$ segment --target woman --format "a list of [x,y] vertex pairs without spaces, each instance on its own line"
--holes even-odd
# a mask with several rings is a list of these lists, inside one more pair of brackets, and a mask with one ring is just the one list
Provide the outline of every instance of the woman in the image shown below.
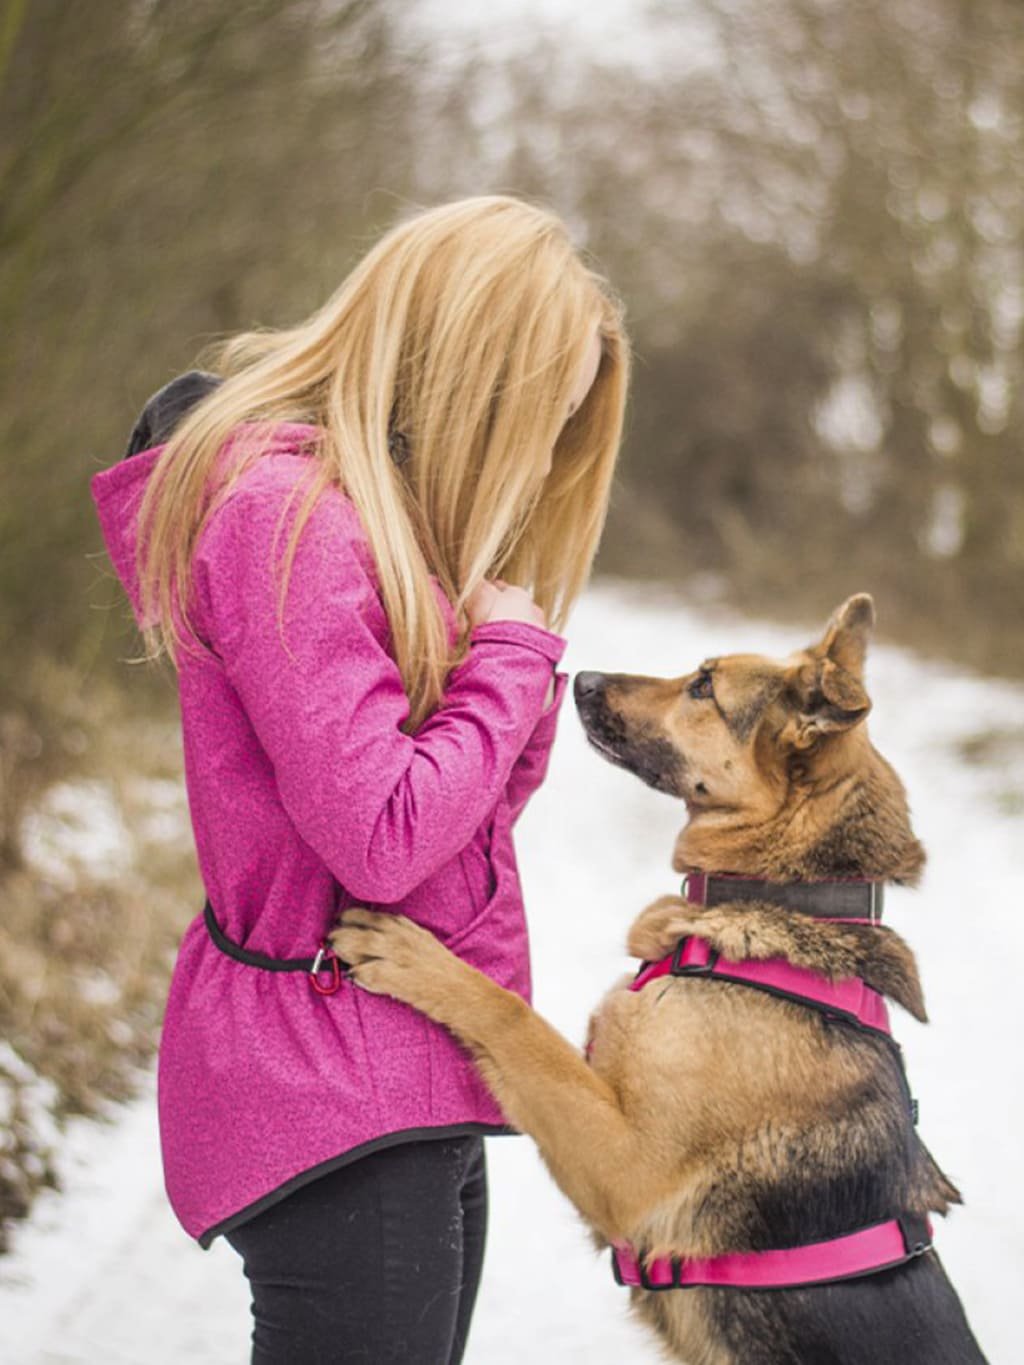
[[174,970],[159,1053],[159,1119],[167,1194],[183,1227],[206,1248],[221,1233],[241,1255],[253,1294],[253,1362],[412,1361],[438,1365],[462,1359],[482,1260],[487,1198],[481,1135],[510,1131],[467,1056],[445,1031],[400,1003],[353,989],[324,945],[339,911],[351,903],[402,910],[503,985],[530,997],[528,947],[511,827],[544,775],[568,675],[557,668],[567,641],[558,631],[587,579],[605,517],[625,406],[630,359],[617,299],[580,257],[556,215],[510,196],[478,196],[418,212],[383,235],[322,308],[296,328],[244,334],[221,346],[212,377],[194,374],[157,396],[134,435],[129,457],[91,480],[104,537],[153,657],[165,651],[177,667],[189,802],[207,905],[186,931]]

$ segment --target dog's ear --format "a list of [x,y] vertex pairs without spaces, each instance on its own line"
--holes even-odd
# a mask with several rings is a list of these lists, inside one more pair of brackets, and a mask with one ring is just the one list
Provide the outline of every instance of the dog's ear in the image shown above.
[[793,679],[795,698],[794,714],[787,730],[787,737],[795,750],[806,750],[822,738],[853,729],[865,719],[871,708],[871,701],[860,678],[828,657],[807,663],[797,671]]
[[841,669],[859,679],[863,679],[866,652],[875,622],[874,599],[868,594],[862,593],[850,597],[832,614],[821,640],[810,652],[816,657],[830,660]]

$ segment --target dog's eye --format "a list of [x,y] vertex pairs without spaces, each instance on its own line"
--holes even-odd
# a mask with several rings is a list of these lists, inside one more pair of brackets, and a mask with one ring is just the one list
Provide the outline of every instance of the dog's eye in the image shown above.
[[701,669],[687,689],[689,695],[693,698],[698,700],[711,698],[713,694],[712,676],[708,669]]

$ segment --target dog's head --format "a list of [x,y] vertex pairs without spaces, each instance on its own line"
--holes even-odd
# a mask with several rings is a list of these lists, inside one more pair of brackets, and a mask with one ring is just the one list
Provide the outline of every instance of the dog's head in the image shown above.
[[825,772],[845,745],[847,755],[872,705],[864,687],[864,661],[875,615],[871,597],[863,593],[849,598],[833,614],[820,640],[786,659],[737,654],[704,660],[696,670],[675,678],[582,672],[574,679],[574,697],[589,742],[611,762],[629,769],[651,787],[684,800],[692,822],[702,820],[742,827],[764,826],[786,808],[795,786]]

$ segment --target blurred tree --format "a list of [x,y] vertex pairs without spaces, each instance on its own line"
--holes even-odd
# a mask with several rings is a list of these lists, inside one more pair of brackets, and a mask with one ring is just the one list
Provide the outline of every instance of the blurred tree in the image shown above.
[[834,563],[882,583],[906,620],[929,624],[932,642],[947,638],[952,623],[970,637],[972,654],[1000,667],[1024,664],[1024,619],[1019,606],[1024,580],[1024,477],[1019,454],[1022,431],[1021,322],[1024,315],[1024,104],[1019,73],[1024,55],[1024,11],[1004,0],[903,0],[852,7],[824,0],[772,0],[759,4],[709,5],[717,44],[727,56],[729,83],[709,121],[729,172],[729,201],[741,230],[765,233],[785,245],[794,262],[777,301],[787,311],[809,276],[833,302],[821,319],[831,343],[829,391],[806,412],[835,486]]
[[625,567],[644,538],[653,503],[670,514],[678,535],[664,563],[714,570],[749,607],[816,615],[837,595],[867,586],[879,595],[883,623],[902,637],[1000,669],[1024,670],[1024,488],[1021,332],[1024,307],[1024,12],[1017,0],[901,0],[851,5],[842,0],[698,0],[652,5],[642,69],[566,46],[525,46],[484,73],[478,57],[449,87],[479,89],[483,129],[439,99],[435,110],[450,167],[476,167],[489,134],[494,178],[553,202],[575,226],[627,297],[638,359],[630,437],[620,473],[620,514],[611,516],[601,560]]
[[401,193],[413,154],[406,75],[419,60],[412,48],[396,49],[389,6],[379,0],[174,0],[113,0],[99,7],[40,0],[30,5],[7,3],[0,29],[0,317],[8,343],[0,385],[0,587],[5,606],[0,628],[0,688],[19,696],[27,651],[42,648],[82,668],[134,647],[134,637],[115,627],[129,617],[113,582],[106,611],[96,581],[107,569],[97,546],[95,519],[86,485],[91,472],[118,457],[140,403],[218,332],[298,318],[334,288],[349,263],[353,244],[393,208],[373,194],[381,184]]
[[10,339],[0,380],[0,588],[9,604],[0,643],[36,641],[82,668],[125,647],[94,589],[105,567],[83,481],[117,453],[138,403],[217,331],[297,317],[325,296],[399,203],[502,188],[552,202],[627,298],[638,361],[629,436],[601,562],[620,567],[713,570],[747,606],[817,614],[833,595],[865,586],[879,594],[883,621],[922,644],[942,644],[991,667],[1024,667],[1024,468],[1021,463],[1024,169],[1024,11],[1015,0],[895,0],[853,6],[836,0],[704,0],[651,6],[642,68],[621,55],[541,38],[495,52],[482,37],[461,52],[414,42],[389,0],[175,0],[114,0],[102,7],[12,0],[0,21],[0,312]]

